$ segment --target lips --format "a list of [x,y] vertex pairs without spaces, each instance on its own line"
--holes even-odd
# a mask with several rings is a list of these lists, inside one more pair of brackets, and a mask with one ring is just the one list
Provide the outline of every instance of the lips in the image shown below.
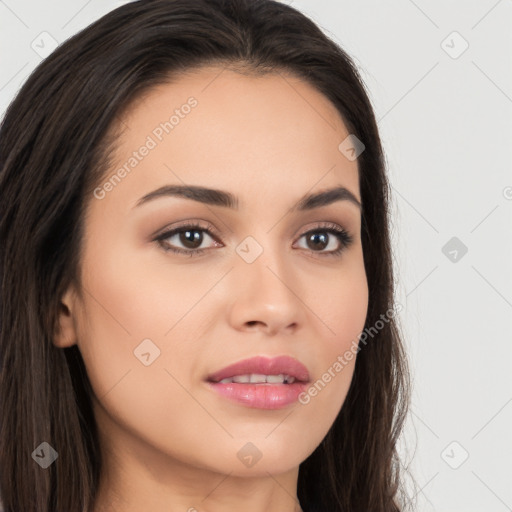
[[208,376],[206,381],[217,383],[225,379],[232,379],[236,377],[246,376],[252,376],[251,383],[262,383],[262,376],[283,376],[285,383],[288,383],[296,381],[304,383],[309,382],[309,373],[307,368],[295,358],[288,356],[281,356],[273,358],[269,358],[261,356],[251,358],[239,361],[220,370]]

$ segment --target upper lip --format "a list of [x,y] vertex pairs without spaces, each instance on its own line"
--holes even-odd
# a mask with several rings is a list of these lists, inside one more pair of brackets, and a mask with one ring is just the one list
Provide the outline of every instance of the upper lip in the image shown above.
[[263,356],[258,356],[238,361],[208,376],[207,380],[213,382],[218,382],[223,379],[241,375],[257,374],[270,375],[287,375],[293,377],[298,381],[305,382],[309,382],[309,373],[307,368],[295,358],[288,356],[281,356],[270,358]]

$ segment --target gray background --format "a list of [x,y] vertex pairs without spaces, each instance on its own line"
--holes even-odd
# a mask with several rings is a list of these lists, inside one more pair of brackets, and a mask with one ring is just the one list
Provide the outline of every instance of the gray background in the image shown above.
[[[401,445],[402,461],[415,477],[408,485],[420,511],[457,512],[500,512],[512,509],[512,382],[511,375],[512,291],[512,148],[512,0],[450,1],[403,0],[381,1],[286,0],[312,18],[354,58],[369,89],[385,147],[393,195],[393,237],[396,265],[397,299],[404,307],[400,316],[410,357],[414,388],[409,418]],[[88,0],[54,1],[0,0],[0,113],[4,111],[23,81],[55,42],[61,42],[124,1]]]

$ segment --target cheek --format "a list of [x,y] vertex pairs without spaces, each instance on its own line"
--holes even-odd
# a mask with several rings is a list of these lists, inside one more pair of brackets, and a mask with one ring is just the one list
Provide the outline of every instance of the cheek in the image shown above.
[[344,352],[351,344],[354,339],[357,344],[360,334],[364,328],[367,314],[369,294],[367,280],[361,253],[354,252],[340,264],[339,269],[328,274],[315,276],[315,279],[311,279],[307,276],[303,278],[307,304],[311,304],[311,308],[321,328],[323,343],[320,349],[324,357],[328,355],[332,357]]
[[87,273],[85,284],[90,293],[85,293],[85,307],[79,325],[79,345],[95,397],[96,415],[99,424],[107,428],[111,421],[104,421],[107,416],[139,438],[158,447],[162,451],[169,451],[171,446],[184,457],[194,453],[195,447],[191,440],[204,438],[204,424],[209,419],[198,402],[192,399],[189,392],[194,376],[194,368],[198,353],[198,330],[202,328],[192,308],[208,287],[191,285],[190,278],[179,272],[172,276],[155,272],[154,267],[130,265],[127,260],[114,265],[105,258],[96,258],[94,267]]
[[[129,265],[128,261],[113,265],[98,259],[86,278],[85,306],[79,328],[79,346],[90,373],[91,382],[95,378],[98,397],[109,389],[128,371],[132,371],[131,380],[134,372],[144,368],[147,377],[151,368],[160,367],[161,373],[172,351],[174,359],[188,360],[196,348],[193,343],[176,344],[169,350],[172,341],[186,323],[187,313],[199,299],[198,291],[183,274],[173,276],[161,275],[150,268],[137,265]],[[188,332],[188,339],[194,339],[194,333]]]
[[364,328],[368,309],[368,287],[364,267],[361,263],[349,266],[339,274],[339,279],[325,281],[322,293],[312,294],[310,300],[318,308],[314,310],[320,320],[322,336],[315,348],[317,362],[315,378],[306,391],[299,399],[299,403],[310,410],[309,415],[320,418],[311,428],[315,430],[316,436],[322,438],[331,426],[342,407],[352,380],[358,352],[359,337]]
[[319,317],[324,321],[326,334],[324,339],[333,341],[327,345],[333,348],[341,349],[351,340],[358,336],[364,327],[367,313],[368,301],[368,291],[366,281],[363,274],[360,279],[354,276],[349,279],[342,281],[338,284],[332,283],[317,300],[314,304],[318,305]]
[[[155,258],[149,251],[139,254],[130,247],[113,247],[108,250],[90,251],[88,259],[90,263],[86,268],[83,279],[90,293],[86,294],[86,313],[87,323],[84,333],[88,339],[87,345],[102,345],[97,349],[108,351],[106,345],[111,346],[114,351],[127,352],[133,356],[133,351],[144,339],[151,339],[160,349],[164,347],[185,322],[190,324],[189,315],[194,317],[194,325],[199,326],[201,319],[195,312],[196,307],[205,293],[215,282],[211,272],[202,273],[194,272],[191,267],[171,265],[162,257]],[[194,339],[192,332],[189,339]]]

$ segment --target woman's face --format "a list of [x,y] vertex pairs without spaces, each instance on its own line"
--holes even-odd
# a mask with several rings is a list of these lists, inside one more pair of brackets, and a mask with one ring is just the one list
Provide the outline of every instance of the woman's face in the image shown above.
[[[60,321],[66,335],[55,341],[60,346],[78,343],[95,396],[94,409],[105,445],[120,464],[140,464],[161,475],[170,468],[193,468],[241,476],[276,474],[291,471],[310,455],[325,436],[342,407],[353,373],[355,357],[340,368],[336,363],[356,342],[364,326],[369,299],[361,242],[361,212],[356,202],[333,194],[330,201],[301,203],[306,196],[343,186],[360,202],[357,160],[347,158],[339,147],[349,134],[334,106],[313,87],[286,73],[249,77],[214,66],[184,75],[173,83],[157,87],[137,101],[122,118],[123,130],[109,172],[88,203],[81,263],[82,299],[70,289],[63,299],[71,314]],[[258,356],[272,358],[285,355],[300,361],[310,373],[306,390],[319,381],[317,392],[272,406],[289,384],[255,384],[241,388],[241,402],[217,392],[206,380],[215,372],[238,361]],[[184,197],[164,193],[143,199],[154,191],[169,186],[204,187],[232,195],[237,206],[207,202],[211,194]],[[353,240],[346,246],[329,228],[345,230]],[[160,236],[167,231],[191,224],[200,226],[174,235]],[[262,386],[272,389],[266,403]],[[256,385],[260,401],[251,398]],[[190,252],[174,253],[171,248]]]

